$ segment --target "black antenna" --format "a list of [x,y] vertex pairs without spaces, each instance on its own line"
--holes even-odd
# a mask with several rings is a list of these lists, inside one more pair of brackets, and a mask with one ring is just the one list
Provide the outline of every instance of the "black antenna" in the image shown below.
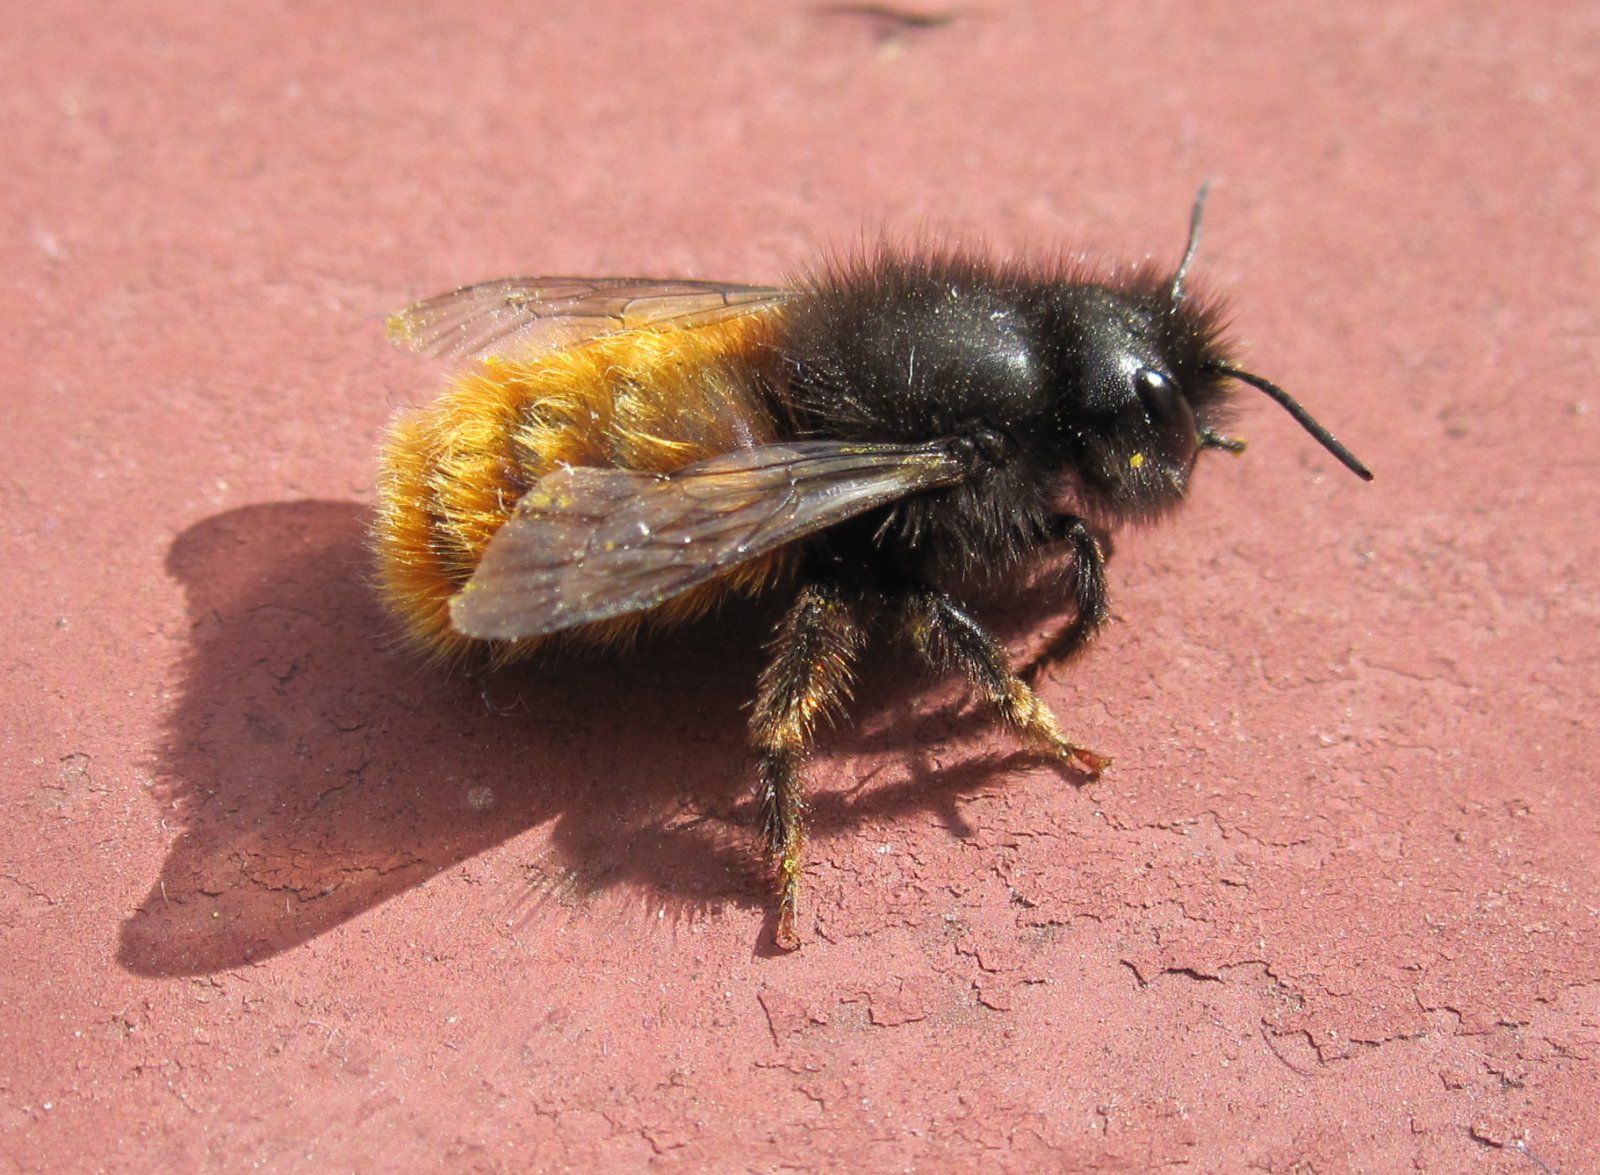
[[1264,392],[1287,410],[1294,419],[1348,468],[1364,480],[1373,480],[1373,473],[1322,426],[1296,401],[1284,390],[1262,377],[1227,364],[1218,362],[1205,365],[1207,369],[1251,385]]
[[1183,295],[1182,284],[1198,246],[1200,238],[1202,219],[1210,184],[1209,178],[1202,183],[1192,209],[1189,232],[1186,248],[1171,285],[1171,299],[1175,305],[1182,300]]

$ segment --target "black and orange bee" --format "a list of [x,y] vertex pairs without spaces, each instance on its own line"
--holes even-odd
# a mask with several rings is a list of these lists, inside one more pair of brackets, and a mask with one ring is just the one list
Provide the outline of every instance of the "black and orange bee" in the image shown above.
[[1205,203],[1202,190],[1177,270],[994,264],[963,252],[879,253],[782,287],[633,279],[515,278],[467,287],[411,306],[390,320],[391,337],[415,350],[478,359],[434,405],[400,417],[385,449],[376,537],[382,594],[418,644],[443,655],[480,647],[502,662],[528,653],[549,639],[611,643],[644,627],[695,620],[726,598],[789,584],[794,597],[775,634],[751,719],[766,843],[778,893],[777,946],[794,949],[807,808],[802,773],[818,718],[845,705],[867,615],[888,613],[932,667],[960,672],[1005,725],[1086,777],[1096,776],[1109,761],[1070,739],[998,642],[962,602],[969,593],[1057,550],[1070,557],[1073,615],[1041,656],[1065,657],[1092,635],[1108,614],[1100,528],[1153,517],[1182,501],[1199,451],[1244,447],[1218,430],[1234,384],[1244,382],[1270,395],[1347,467],[1366,479],[1371,473],[1279,387],[1234,365],[1221,338],[1218,307],[1184,289]]

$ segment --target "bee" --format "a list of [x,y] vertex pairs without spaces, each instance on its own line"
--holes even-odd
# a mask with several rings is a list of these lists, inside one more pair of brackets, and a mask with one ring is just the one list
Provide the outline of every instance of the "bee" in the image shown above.
[[818,723],[844,710],[870,618],[886,615],[933,669],[960,674],[1004,726],[1084,778],[1097,777],[1110,760],[1073,740],[966,602],[974,591],[1063,553],[1070,616],[1032,666],[1074,654],[1107,619],[1106,557],[1098,534],[1162,514],[1182,501],[1201,451],[1242,451],[1244,442],[1219,431],[1237,386],[1252,386],[1277,402],[1338,460],[1365,480],[1372,473],[1279,386],[1236,365],[1222,336],[1219,305],[1185,288],[1205,209],[1202,187],[1176,270],[997,263],[963,251],[880,251],[827,267],[786,287],[643,279],[510,278],[466,287],[410,306],[389,320],[391,339],[416,351],[473,360],[436,403],[398,418],[384,450],[375,537],[381,593],[416,645],[443,657],[481,648],[497,663],[522,657],[552,641],[618,644],[642,630],[697,620],[728,599],[784,587],[793,597],[776,628],[750,717],[765,845],[776,891],[775,945],[795,950],[807,813],[804,770]]

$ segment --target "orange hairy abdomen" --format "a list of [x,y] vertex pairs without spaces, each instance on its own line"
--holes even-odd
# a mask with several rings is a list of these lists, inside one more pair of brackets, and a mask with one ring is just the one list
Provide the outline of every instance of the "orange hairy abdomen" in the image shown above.
[[[768,370],[775,361],[775,316],[767,312],[688,330],[638,330],[609,335],[524,360],[493,358],[459,375],[438,401],[396,419],[382,457],[378,516],[374,530],[381,593],[413,641],[442,656],[482,644],[453,631],[448,602],[470,578],[491,538],[537,480],[560,465],[597,466],[667,473],[716,455],[778,440],[771,414],[761,402],[750,375]],[[674,623],[698,617],[731,591],[755,593],[785,569],[788,557],[780,550],[643,613],[573,630],[571,637],[608,642],[630,637],[642,623]],[[536,638],[494,645],[496,655],[509,660],[540,643]]]

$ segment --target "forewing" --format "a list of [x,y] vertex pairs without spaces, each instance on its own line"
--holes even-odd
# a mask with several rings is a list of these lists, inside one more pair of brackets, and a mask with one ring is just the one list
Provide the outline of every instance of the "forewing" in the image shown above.
[[452,626],[465,635],[482,639],[513,639],[541,635],[648,609],[789,542],[913,493],[959,482],[967,470],[942,441],[923,445],[867,445],[822,441],[764,446],[722,455],[665,476],[618,469],[567,467],[545,476],[520,500],[514,514],[493,537],[475,574],[451,603]]
[[572,344],[596,336],[649,326],[684,328],[702,326],[771,307],[794,295],[783,288],[700,281],[664,281],[632,278],[596,279],[521,276],[468,286],[417,303],[389,317],[388,334],[395,344],[426,354],[448,357],[524,356]]

